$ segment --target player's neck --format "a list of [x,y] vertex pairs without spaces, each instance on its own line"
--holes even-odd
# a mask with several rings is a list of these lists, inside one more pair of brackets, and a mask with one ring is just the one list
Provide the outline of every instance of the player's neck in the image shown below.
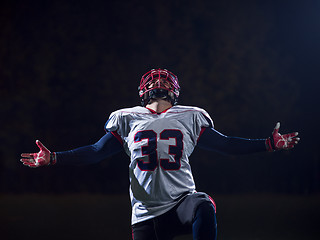
[[161,113],[168,109],[172,107],[172,104],[168,101],[161,99],[154,99],[153,101],[152,99],[150,103],[146,105],[146,108],[150,109],[156,112],[157,113]]

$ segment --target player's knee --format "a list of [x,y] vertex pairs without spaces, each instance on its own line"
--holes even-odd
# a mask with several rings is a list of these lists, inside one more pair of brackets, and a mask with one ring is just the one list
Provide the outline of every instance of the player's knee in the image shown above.
[[194,239],[200,240],[205,239],[216,239],[217,232],[217,228],[216,217],[214,206],[211,202],[204,202],[199,205],[196,211],[195,216],[193,222],[193,235]]
[[211,221],[215,221],[216,216],[215,215],[215,210],[214,205],[210,202],[202,202],[198,207],[196,211],[195,217],[195,221],[198,217],[199,218]]

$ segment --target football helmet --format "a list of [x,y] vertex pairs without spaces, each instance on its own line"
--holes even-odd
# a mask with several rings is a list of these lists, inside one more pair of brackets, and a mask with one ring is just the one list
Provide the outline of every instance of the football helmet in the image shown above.
[[138,88],[142,106],[146,106],[150,101],[152,99],[159,98],[168,100],[174,105],[177,103],[180,92],[180,88],[177,76],[171,72],[165,69],[152,69],[152,70],[144,74],[141,79],[140,84]]

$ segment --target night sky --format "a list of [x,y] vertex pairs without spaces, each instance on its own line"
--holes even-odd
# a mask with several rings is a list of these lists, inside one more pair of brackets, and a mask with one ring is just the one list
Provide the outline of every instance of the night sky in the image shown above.
[[240,156],[226,156],[197,149],[191,157],[191,162],[198,189],[218,193],[242,193],[259,192],[309,194],[320,192],[319,107],[320,1],[238,1],[234,0],[164,1],[12,1],[4,0],[0,5],[0,94],[1,98],[0,193],[57,193],[74,192],[97,193],[126,193],[128,189],[128,157],[123,153],[95,165],[82,167],[60,166],[32,169],[25,167],[19,162],[20,153],[38,151],[35,140],[39,139],[52,151],[62,151],[94,143],[104,134],[104,124],[110,113],[120,108],[140,105],[137,89],[141,76],[152,68],[166,68],[178,76],[182,89],[179,104],[197,106],[205,109],[213,119],[216,129],[226,135],[250,138],[264,138],[269,137],[277,121],[281,122],[280,134],[298,130],[301,138],[300,144],[291,151]]

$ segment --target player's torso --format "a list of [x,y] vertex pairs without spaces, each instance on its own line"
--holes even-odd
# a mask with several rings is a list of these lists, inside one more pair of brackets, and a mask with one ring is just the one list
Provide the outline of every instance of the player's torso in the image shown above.
[[197,139],[197,135],[194,128],[192,112],[188,109],[182,109],[174,107],[160,114],[152,113],[149,109],[137,107],[122,113],[122,120],[128,128],[121,132],[126,150],[131,159],[129,168],[132,191],[139,192],[139,201],[147,201],[149,205],[155,200],[154,204],[159,204],[159,201],[169,201],[178,197],[183,192],[191,191],[195,188],[188,157],[192,152],[196,144]]
[[129,173],[130,179],[130,189],[133,211],[133,217],[144,218],[145,213],[147,216],[156,215],[163,211],[167,210],[181,195],[195,191],[195,186],[188,158],[194,149],[201,130],[201,126],[203,122],[207,122],[198,109],[191,107],[175,106],[160,114],[153,113],[148,109],[141,107],[137,107],[120,110],[113,114],[106,125],[106,129],[110,131],[116,130],[122,139],[125,150],[130,157]]

